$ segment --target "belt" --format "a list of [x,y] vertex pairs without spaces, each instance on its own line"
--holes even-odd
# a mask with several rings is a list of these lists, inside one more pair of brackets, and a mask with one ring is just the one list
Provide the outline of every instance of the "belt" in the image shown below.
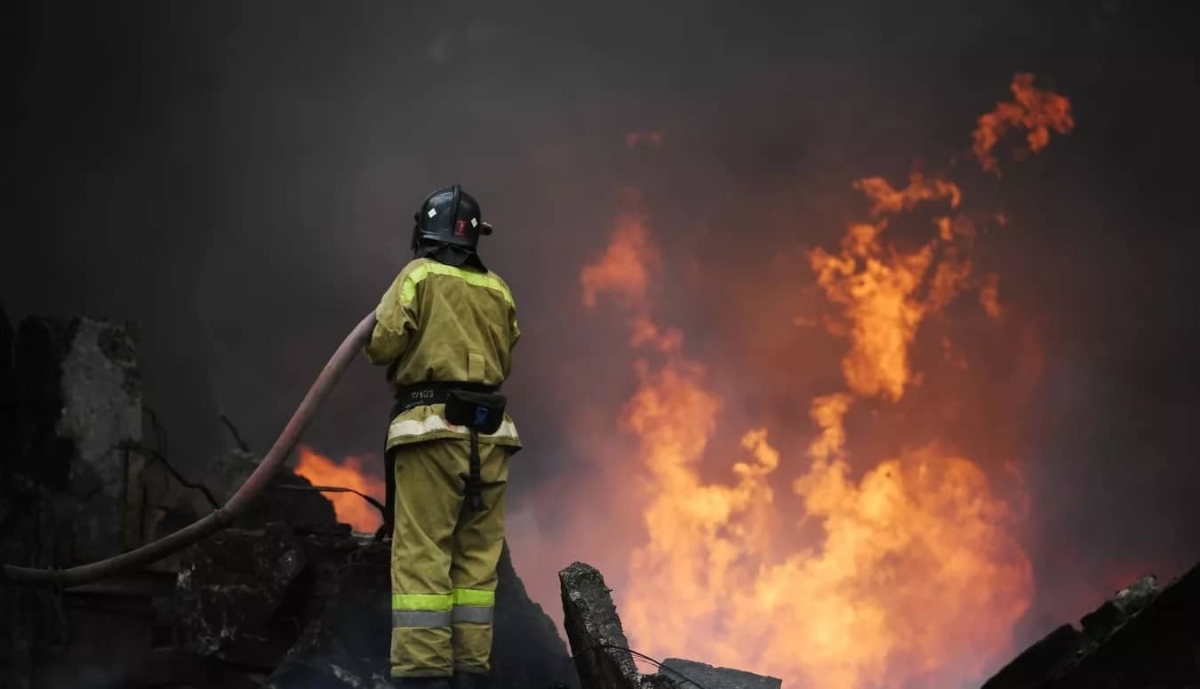
[[409,409],[420,406],[446,403],[449,399],[450,392],[454,390],[462,390],[470,392],[493,393],[500,391],[500,386],[475,383],[455,382],[429,382],[410,385],[397,388],[394,396],[395,402],[391,414],[392,418]]
[[[395,397],[396,401],[391,414],[391,419],[409,409],[421,406],[448,402],[452,390],[485,393],[495,393],[500,390],[500,386],[471,383],[445,382],[429,382],[400,387],[396,391]],[[478,511],[483,509],[481,473],[478,439],[478,432],[471,427],[470,439],[469,474],[465,482],[464,493],[471,509]]]

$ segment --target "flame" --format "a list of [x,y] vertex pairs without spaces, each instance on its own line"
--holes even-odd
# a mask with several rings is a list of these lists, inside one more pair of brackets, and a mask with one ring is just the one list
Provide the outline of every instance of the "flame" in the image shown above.
[[882,177],[873,177],[860,180],[853,185],[875,203],[871,210],[871,215],[877,217],[888,214],[894,214],[913,209],[919,202],[949,198],[951,207],[956,209],[961,201],[961,192],[956,185],[936,178],[927,180],[919,171],[910,172],[909,185],[901,190],[897,190]]
[[1075,123],[1069,100],[1058,94],[1041,90],[1033,86],[1034,74],[1018,73],[1014,77],[1010,87],[1014,97],[1012,102],[999,102],[994,110],[979,117],[973,136],[973,152],[985,171],[1000,175],[999,162],[993,152],[1000,139],[1012,128],[1018,127],[1026,130],[1027,149],[1022,149],[1026,153],[1038,153],[1049,145],[1051,129],[1059,134],[1066,134],[1073,130]]
[[[616,292],[636,303],[645,300],[649,273],[657,262],[657,251],[649,242],[640,215],[635,211],[620,216],[611,242],[601,260],[582,269],[580,278],[583,289],[583,303],[589,309],[596,307],[596,296],[603,292]],[[636,205],[638,198],[635,191],[627,190],[626,195],[628,204]]]
[[1004,310],[999,301],[999,275],[994,273],[988,275],[986,283],[981,289],[979,295],[980,304],[991,319],[998,321],[1002,319],[1004,314]]
[[[777,576],[776,586],[790,586],[793,616],[819,617],[805,641],[811,659],[783,671],[803,674],[822,687],[897,686],[925,677],[954,683],[978,677],[996,652],[1006,648],[1013,623],[1023,615],[1031,600],[1032,566],[1006,528],[1015,514],[1008,504],[993,497],[987,477],[979,467],[967,459],[943,451],[935,443],[882,462],[854,483],[845,457],[842,421],[851,406],[848,395],[836,395],[814,401],[812,415],[823,433],[809,449],[811,469],[793,483],[793,490],[802,497],[807,515],[823,520],[824,542],[819,556],[795,556]],[[966,611],[987,611],[982,620]],[[906,677],[895,677],[897,667]]]
[[[935,222],[938,234],[916,251],[905,253],[883,244],[881,238],[887,228],[886,216],[873,223],[852,224],[841,242],[841,251],[835,255],[819,247],[808,254],[816,279],[830,300],[844,307],[848,325],[836,322],[828,329],[832,335],[848,334],[853,345],[841,363],[849,389],[862,396],[882,395],[894,402],[902,397],[905,386],[912,382],[908,353],[919,324],[928,312],[941,310],[965,286],[972,267],[953,242],[973,239],[975,230],[967,218],[938,218]],[[914,172],[908,187],[897,191],[881,178],[869,178],[856,184],[875,204],[872,215],[883,216],[913,209],[917,202],[949,198],[951,208],[956,208],[962,198],[957,186],[937,180],[928,181]],[[935,265],[935,255],[941,248],[943,257]],[[925,284],[932,265],[934,275]]]
[[[310,448],[301,446],[299,450],[300,460],[294,472],[307,479],[315,486],[348,488],[373,497],[382,502],[385,494],[384,481],[380,477],[364,472],[362,459],[355,457],[347,457],[339,464]],[[341,492],[325,492],[325,496],[332,502],[339,521],[350,525],[355,532],[372,533],[382,524],[382,517],[376,508],[357,494]]]
[[[651,491],[643,510],[645,541],[629,555],[628,582],[619,594],[626,631],[639,649],[655,655],[685,656],[774,675],[797,687],[944,687],[978,680],[1010,649],[1013,628],[1032,602],[1032,566],[1013,533],[1024,512],[1025,495],[1001,498],[997,481],[1014,476],[1013,464],[995,479],[957,448],[929,436],[852,462],[848,422],[857,415],[887,413],[875,400],[897,406],[920,380],[911,355],[924,322],[972,288],[970,255],[976,226],[961,210],[962,192],[953,182],[913,172],[901,189],[879,176],[855,183],[870,203],[870,221],[850,224],[836,252],[818,247],[806,253],[817,287],[838,312],[834,317],[795,316],[794,325],[810,328],[823,321],[829,334],[848,341],[841,368],[845,387],[802,403],[817,431],[805,449],[771,443],[794,429],[744,429],[736,455],[713,458],[730,406],[708,383],[709,368],[687,354],[685,333],[656,318],[650,288],[661,272],[646,213],[623,212],[604,255],[580,272],[585,307],[610,294],[632,307],[631,334],[637,389],[620,414],[620,427],[634,436]],[[993,114],[979,120],[1001,134],[1006,124],[1061,129],[1061,119],[1038,119],[1044,106],[1070,113],[1063,97],[1031,90],[1031,77],[1017,76],[1013,86],[1024,116],[1017,120]],[[934,217],[928,241],[906,251],[887,239],[890,220],[934,203],[950,214]],[[989,276],[977,292],[986,312],[998,319],[998,276]],[[960,369],[968,367],[963,353],[946,336],[939,340]],[[1031,150],[1043,149],[1049,135],[1030,136]]]

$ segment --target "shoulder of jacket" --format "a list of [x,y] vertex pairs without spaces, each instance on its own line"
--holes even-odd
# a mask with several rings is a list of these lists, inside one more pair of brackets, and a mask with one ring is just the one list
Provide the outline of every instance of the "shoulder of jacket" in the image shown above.
[[486,275],[495,280],[507,290],[511,292],[511,288],[503,277],[498,273],[494,271],[489,270]]
[[515,307],[515,298],[509,284],[497,273],[489,270],[487,274],[499,284],[506,296],[506,300]]
[[394,294],[401,303],[409,303],[415,298],[418,286],[424,279],[428,270],[425,266],[432,261],[426,258],[419,258],[410,261],[404,266],[393,282],[390,292]]
[[398,276],[400,278],[405,278],[411,275],[419,269],[432,261],[429,258],[423,257],[411,260],[403,267]]
[[435,262],[428,258],[417,258],[407,263],[398,275],[396,279],[396,284],[402,286],[407,285],[412,286],[424,280],[429,271],[429,264]]

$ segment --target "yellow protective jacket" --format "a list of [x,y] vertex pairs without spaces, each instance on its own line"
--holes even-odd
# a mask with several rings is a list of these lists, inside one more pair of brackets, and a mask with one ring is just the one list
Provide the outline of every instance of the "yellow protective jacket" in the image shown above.
[[[466,382],[500,386],[510,374],[512,349],[520,336],[513,297],[506,283],[496,273],[442,264],[426,257],[409,262],[384,294],[376,311],[377,322],[364,352],[373,364],[388,365],[388,379],[396,388],[426,382]],[[386,448],[438,438],[470,438],[467,428],[449,424],[444,417],[444,404],[418,406],[403,412],[391,421]],[[502,426],[492,435],[480,435],[480,441],[520,449],[522,444],[511,418],[506,414]]]

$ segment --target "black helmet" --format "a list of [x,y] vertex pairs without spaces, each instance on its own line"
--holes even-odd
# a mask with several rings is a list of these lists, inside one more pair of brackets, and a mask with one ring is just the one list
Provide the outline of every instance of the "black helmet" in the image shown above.
[[412,251],[419,256],[429,256],[440,262],[458,266],[471,262],[483,267],[476,252],[479,236],[492,234],[492,226],[482,221],[480,209],[476,200],[457,185],[440,189],[427,196],[419,210],[414,216],[415,223],[412,240]]

